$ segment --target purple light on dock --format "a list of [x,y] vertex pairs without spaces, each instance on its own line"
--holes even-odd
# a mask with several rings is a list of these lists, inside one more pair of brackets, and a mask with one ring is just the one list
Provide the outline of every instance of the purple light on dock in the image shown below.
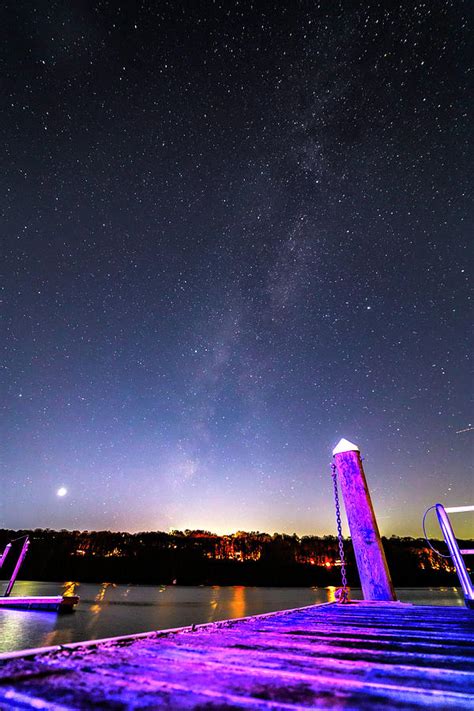
[[467,609],[418,606],[399,603],[354,603],[349,605],[326,604],[249,618],[99,641],[58,645],[46,649],[0,655],[0,705],[33,708],[81,708],[256,709],[270,711],[277,709],[328,708],[335,710],[360,709],[371,711],[390,708],[473,709],[474,667],[472,660],[473,616]]

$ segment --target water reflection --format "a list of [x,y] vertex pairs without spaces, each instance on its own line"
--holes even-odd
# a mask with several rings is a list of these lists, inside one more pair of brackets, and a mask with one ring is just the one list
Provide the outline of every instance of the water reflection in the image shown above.
[[[52,628],[54,627],[56,615],[47,612],[35,611],[24,611],[11,609],[0,611],[0,651],[15,649],[21,649],[36,646],[31,644],[30,639],[33,633],[33,638],[38,638],[40,646],[47,646],[47,640]],[[33,615],[29,625],[25,624],[25,615]]]
[[90,607],[91,612],[94,614],[98,614],[102,610],[101,603],[103,603],[105,599],[106,592],[109,587],[116,588],[116,584],[107,582],[101,584],[99,591],[95,597],[95,604]]
[[229,617],[235,617],[237,618],[246,616],[246,590],[247,590],[245,586],[235,586],[232,588],[233,594],[230,604],[230,613]]
[[208,618],[207,622],[214,622],[219,609],[220,586],[213,586],[210,590],[210,599],[209,601],[210,609]]

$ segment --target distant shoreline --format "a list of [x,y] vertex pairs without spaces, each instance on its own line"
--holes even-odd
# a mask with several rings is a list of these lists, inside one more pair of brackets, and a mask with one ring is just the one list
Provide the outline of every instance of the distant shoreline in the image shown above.
[[[206,531],[149,532],[134,534],[108,532],[54,531],[47,529],[13,531],[2,529],[0,533],[0,552],[12,539],[28,534],[32,543],[21,571],[21,580],[55,581],[60,577],[68,581],[95,583],[106,581],[119,584],[162,585],[196,586],[297,587],[338,587],[341,583],[341,575],[338,544],[336,536],[299,536],[294,535],[239,532],[230,536],[218,536]],[[396,587],[429,587],[458,586],[458,580],[450,559],[439,557],[423,538],[383,538],[383,543],[393,582]],[[345,539],[344,544],[349,586],[358,587],[359,581],[351,540]],[[15,559],[13,551],[2,570],[2,577],[8,578]],[[462,547],[473,548],[474,541],[459,541]],[[445,552],[444,542],[433,541],[434,546]]]
[[[146,587],[153,588],[159,587],[168,588],[253,588],[296,589],[317,589],[324,590],[332,588],[336,590],[339,585],[315,585],[269,584],[264,585],[231,583],[227,584],[213,583],[190,584],[155,583],[149,583],[130,581],[126,582],[122,581],[118,582],[109,580],[76,580],[74,581],[68,581],[78,585],[82,584],[89,585],[108,585]],[[403,585],[395,585],[395,590],[426,589],[456,589],[462,591],[456,576],[453,576],[452,582],[438,585],[428,585],[415,583]],[[36,579],[35,580],[18,577],[17,582],[26,583],[45,583],[53,585],[63,586],[67,581],[45,579],[40,580]],[[358,586],[349,586],[352,591],[361,591],[360,585]],[[7,579],[0,579],[0,584],[6,584]]]

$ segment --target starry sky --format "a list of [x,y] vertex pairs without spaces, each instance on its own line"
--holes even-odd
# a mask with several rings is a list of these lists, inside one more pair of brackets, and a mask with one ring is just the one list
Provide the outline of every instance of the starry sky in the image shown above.
[[[421,535],[421,514],[437,500],[448,505],[473,504],[469,289],[469,234],[472,223],[472,146],[469,122],[470,2],[443,0],[281,2],[221,0],[196,2],[7,0],[0,8],[2,42],[1,143],[2,338],[1,381],[1,526],[128,530],[208,529],[218,533],[245,530],[323,535],[335,532],[330,470],[331,451],[341,436],[359,444],[381,531],[387,535]],[[473,534],[469,518],[454,521],[460,535]]]

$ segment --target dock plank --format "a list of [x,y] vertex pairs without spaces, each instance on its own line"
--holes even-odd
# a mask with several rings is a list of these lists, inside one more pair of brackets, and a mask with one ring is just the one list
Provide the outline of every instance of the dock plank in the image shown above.
[[397,603],[375,605],[358,603],[353,605],[323,605],[169,632],[160,632],[112,641],[65,646],[55,651],[0,659],[0,709],[86,709],[295,709],[324,708],[365,711],[391,708],[416,709],[474,709],[474,613],[466,609],[402,605]]

